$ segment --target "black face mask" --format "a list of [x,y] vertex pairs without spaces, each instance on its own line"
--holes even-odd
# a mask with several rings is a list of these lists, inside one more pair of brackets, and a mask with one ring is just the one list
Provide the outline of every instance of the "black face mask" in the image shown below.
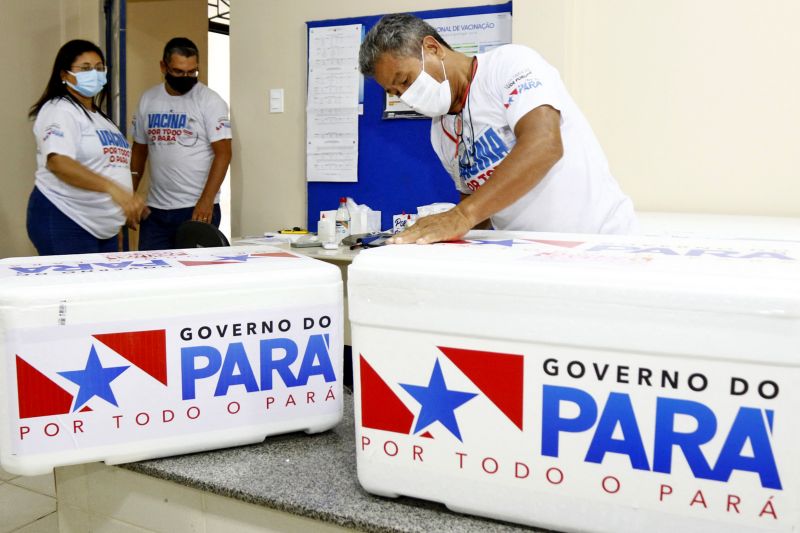
[[185,76],[177,77],[167,73],[165,75],[165,79],[171,88],[182,95],[187,93],[194,87],[198,80],[198,78]]

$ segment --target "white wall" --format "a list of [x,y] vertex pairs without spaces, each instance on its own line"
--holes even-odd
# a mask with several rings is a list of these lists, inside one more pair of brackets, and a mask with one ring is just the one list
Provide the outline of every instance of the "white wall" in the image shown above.
[[[230,54],[229,35],[208,32],[208,87],[217,92],[230,107]],[[220,190],[220,203],[222,218],[219,229],[230,239],[231,235],[230,168]]]
[[605,149],[615,176],[634,200],[637,209],[784,216],[800,216],[800,150],[795,146],[800,138],[800,34],[796,28],[800,17],[800,3],[795,0],[601,0],[517,0],[514,4],[514,41],[537,48],[560,69],[569,89],[588,118]]
[[2,161],[0,205],[0,257],[35,255],[35,250],[27,237],[26,224],[27,201],[33,187],[36,147],[32,131],[32,122],[26,117],[30,106],[42,95],[58,49],[69,39],[82,38],[100,44],[101,0],[3,0],[0,4],[0,71],[4,73],[3,82],[0,86],[0,98],[4,104],[0,107],[0,120],[5,132],[0,148],[0,161]]

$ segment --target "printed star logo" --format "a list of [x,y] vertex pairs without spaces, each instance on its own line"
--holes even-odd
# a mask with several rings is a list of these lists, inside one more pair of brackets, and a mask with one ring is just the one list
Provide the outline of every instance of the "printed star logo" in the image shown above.
[[248,253],[243,255],[225,256],[216,256],[219,261],[230,261],[245,262],[251,257]]
[[[484,422],[477,422],[470,412],[478,405],[487,401],[519,431],[523,431],[523,403],[524,359],[522,355],[438,346],[439,355],[436,359],[427,386],[402,383],[390,378],[392,370],[382,369],[381,357],[372,358],[372,364],[360,353],[359,360],[361,403],[361,426],[366,428],[435,439],[435,428],[425,431],[435,422],[440,422],[442,427],[463,442],[460,425],[456,419],[455,410],[475,398],[459,415],[460,423],[474,430],[476,423],[482,426]],[[442,356],[453,365],[446,372],[459,372],[470,381],[477,393],[447,389],[441,366]],[[395,390],[406,391],[414,400],[402,400]],[[417,417],[406,401],[419,403],[420,407]]]
[[511,104],[515,101],[514,96],[518,94],[519,94],[519,90],[515,88],[514,90],[510,92],[507,101],[504,105],[505,108],[509,108]]
[[[54,364],[63,369],[60,360],[54,363],[52,356],[37,357],[27,353],[24,358],[17,354],[15,359],[16,365],[18,411],[20,419],[69,414],[74,404],[75,410],[92,411],[91,406],[85,405],[94,395],[103,398],[103,394],[92,394],[91,388],[83,387],[78,391],[81,396],[76,404],[76,396],[51,379],[53,374],[62,376],[80,386],[88,369],[90,376],[93,369],[114,372],[118,375],[128,367],[124,367],[120,370],[102,368],[100,364],[93,346],[84,370],[61,372],[50,370]],[[162,329],[98,333],[91,336],[130,363],[135,369],[144,373],[164,386],[168,386],[166,346],[166,331]],[[113,400],[109,403],[119,406],[114,402],[108,384],[118,376],[103,374],[107,386],[101,392]],[[81,360],[86,348],[81,348],[75,355]]]
[[232,255],[218,255],[202,257],[198,259],[188,260],[183,260],[179,261],[182,265],[187,266],[228,265],[248,263],[250,259],[281,258],[290,258],[295,259],[300,256],[284,251],[267,252]]
[[495,245],[508,247],[512,247],[515,241],[511,240],[483,240],[477,239],[470,242],[477,244],[490,245]]
[[107,367],[102,366],[94,346],[92,346],[85,368],[81,370],[58,372],[58,374],[78,385],[79,389],[72,411],[76,411],[94,397],[97,396],[118,407],[117,402],[110,385],[112,381],[129,368],[129,366]]
[[447,389],[438,359],[437,359],[427,387],[417,385],[399,384],[421,404],[421,408],[414,431],[418,432],[438,421],[457,438],[462,441],[461,435],[455,415],[455,410],[462,405],[476,396],[478,394]]

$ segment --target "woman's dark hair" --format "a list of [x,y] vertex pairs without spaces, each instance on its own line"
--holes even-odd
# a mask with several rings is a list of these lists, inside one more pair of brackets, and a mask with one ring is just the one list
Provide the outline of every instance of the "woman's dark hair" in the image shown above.
[[[61,80],[61,71],[71,71],[71,67],[78,56],[90,51],[97,53],[105,65],[104,54],[98,46],[89,41],[76,39],[69,41],[62,46],[57,53],[47,85],[42,95],[30,109],[28,117],[32,119],[36,117],[45,103],[53,99],[64,98],[77,106],[89,116],[84,107],[68,90],[66,85]],[[93,103],[93,108],[105,116],[100,108],[106,96],[105,87]]]

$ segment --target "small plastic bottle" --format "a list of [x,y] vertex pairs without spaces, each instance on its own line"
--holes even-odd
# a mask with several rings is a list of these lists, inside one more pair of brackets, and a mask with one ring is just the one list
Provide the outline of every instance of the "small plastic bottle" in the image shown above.
[[342,239],[350,235],[350,214],[346,204],[346,198],[341,196],[339,206],[336,213],[335,222],[336,243],[341,243]]

